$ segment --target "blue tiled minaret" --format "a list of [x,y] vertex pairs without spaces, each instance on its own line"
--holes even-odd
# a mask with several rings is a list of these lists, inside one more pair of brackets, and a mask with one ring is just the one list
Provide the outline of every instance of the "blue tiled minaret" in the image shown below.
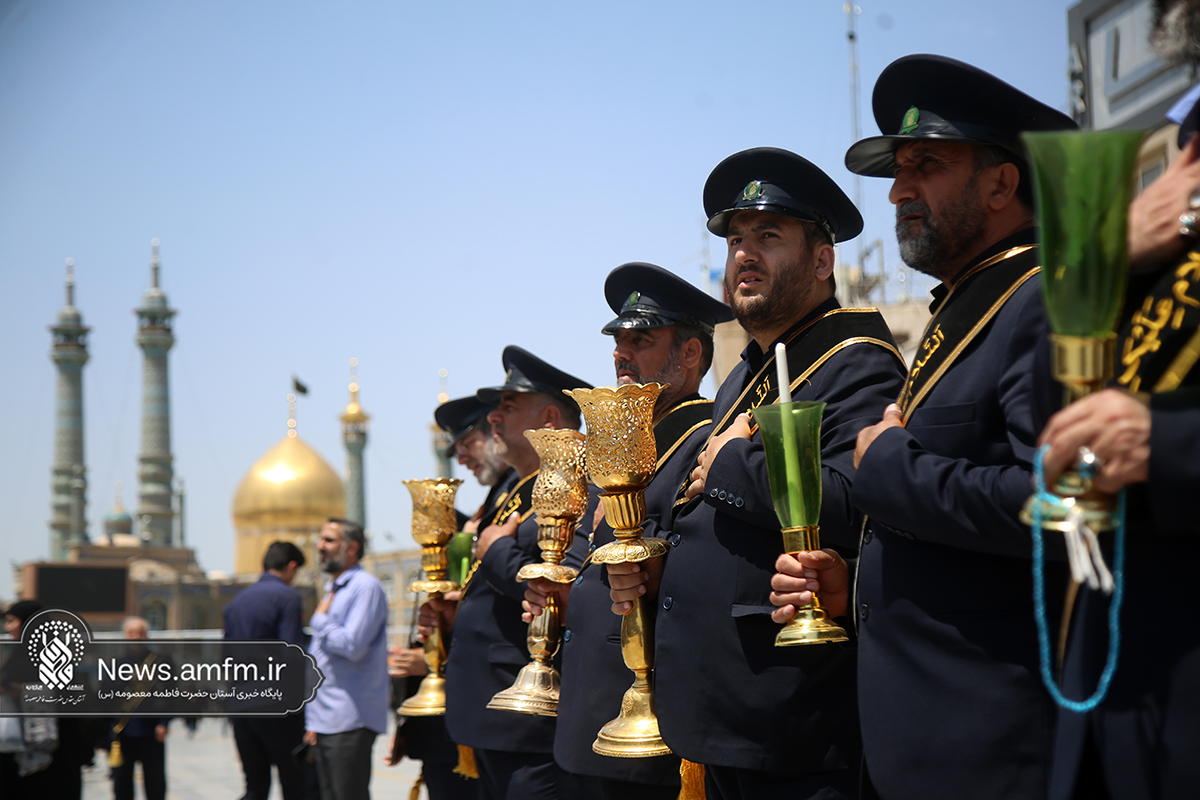
[[168,353],[174,342],[171,320],[176,312],[168,307],[166,296],[160,287],[159,239],[152,240],[151,285],[144,296],[142,307],[135,310],[138,320],[137,343],[144,353],[143,370],[142,423],[138,475],[139,479],[138,504],[135,519],[139,536],[150,546],[172,546],[173,514],[173,470],[170,436],[170,414],[168,368]]
[[85,339],[90,328],[82,324],[81,315],[74,305],[74,259],[67,259],[66,304],[58,313],[55,324],[50,327],[52,338],[51,358],[58,370],[54,452],[52,471],[52,517],[50,523],[50,559],[63,560],[69,545],[86,541],[86,494],[87,480],[84,457],[82,371],[89,358]]
[[366,527],[365,508],[365,482],[363,453],[366,443],[369,417],[361,408],[358,401],[357,359],[351,359],[352,378],[349,387],[350,401],[340,418],[343,426],[344,443],[347,451],[347,479],[345,485],[345,517]]

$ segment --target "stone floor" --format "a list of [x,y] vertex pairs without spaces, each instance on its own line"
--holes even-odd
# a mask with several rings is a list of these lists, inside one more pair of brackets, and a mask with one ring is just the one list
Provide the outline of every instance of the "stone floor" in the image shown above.
[[[177,719],[172,722],[166,748],[168,800],[238,800],[244,793],[244,781],[231,730],[224,719],[201,719],[197,730],[191,738],[182,720]],[[383,754],[390,737],[390,731],[388,736],[377,737],[374,749],[371,793],[373,800],[407,800],[412,786],[419,772],[419,763],[406,759],[395,768],[383,765]],[[110,800],[112,793],[103,751],[97,751],[96,766],[84,771],[83,800]],[[277,784],[273,781],[270,800],[283,800]],[[137,800],[144,797],[139,772],[135,777]],[[427,796],[423,787],[420,797],[425,800]]]

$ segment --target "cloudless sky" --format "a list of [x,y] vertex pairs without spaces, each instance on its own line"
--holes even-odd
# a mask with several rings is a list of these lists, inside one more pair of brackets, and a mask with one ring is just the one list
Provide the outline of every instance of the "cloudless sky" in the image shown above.
[[[710,168],[732,152],[763,144],[795,150],[822,167],[854,198],[854,180],[842,164],[852,133],[846,13],[840,0],[637,2],[204,2],[0,0],[0,546],[11,563],[47,557],[56,376],[47,328],[63,303],[64,259],[76,259],[77,305],[92,330],[84,376],[89,533],[99,537],[118,480],[125,482],[125,507],[136,510],[141,374],[134,314],[149,281],[149,239],[161,238],[162,284],[177,315],[170,371],[174,472],[187,483],[187,538],[205,569],[233,569],[232,495],[252,463],[286,433],[288,377],[295,372],[311,389],[299,402],[299,433],[340,472],[346,464],[337,417],[347,402],[348,359],[358,357],[362,407],[373,416],[366,456],[368,524],[376,550],[409,545],[410,503],[401,481],[434,473],[428,427],[444,367],[452,398],[500,382],[502,346],[516,343],[596,385],[613,383],[611,340],[597,332],[612,315],[601,294],[606,273],[627,260],[651,261],[700,283],[704,244],[719,267],[725,243],[704,231],[701,191]],[[879,132],[869,109],[874,78],[893,59],[915,52],[941,53],[979,65],[1062,111],[1068,106],[1066,10],[1075,0],[879,0],[861,3],[858,21],[863,136]],[[889,275],[898,269],[886,180],[861,179],[866,241],[883,238]],[[472,509],[484,495],[468,474],[461,506]],[[0,598],[12,596],[11,571],[0,568]]]

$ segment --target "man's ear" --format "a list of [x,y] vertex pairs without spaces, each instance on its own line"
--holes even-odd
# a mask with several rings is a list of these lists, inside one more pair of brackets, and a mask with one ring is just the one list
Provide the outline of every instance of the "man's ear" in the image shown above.
[[991,169],[992,175],[990,184],[985,184],[984,188],[986,195],[984,199],[990,209],[994,211],[1000,211],[1016,200],[1017,189],[1020,179],[1020,169],[1012,162],[1007,162]]
[[834,248],[829,244],[823,243],[818,247],[815,275],[818,280],[828,280],[834,271],[835,259]]
[[690,337],[679,349],[678,356],[680,365],[686,369],[691,369],[699,365],[702,357],[703,350],[703,346],[699,338],[695,337]]
[[540,423],[539,427],[544,428],[559,429],[562,425],[562,411],[554,401],[548,401],[545,406],[540,416]]

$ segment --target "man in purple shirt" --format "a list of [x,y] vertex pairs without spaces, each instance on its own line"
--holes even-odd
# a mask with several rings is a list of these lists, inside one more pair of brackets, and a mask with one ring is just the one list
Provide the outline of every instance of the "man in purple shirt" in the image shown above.
[[331,575],[325,595],[309,621],[313,632],[310,650],[325,680],[307,707],[305,741],[315,746],[322,800],[359,800],[369,798],[370,754],[375,736],[385,731],[389,688],[386,641],[387,601],[380,583],[358,565],[366,547],[362,526],[350,521],[331,518],[321,531],[318,552],[322,569]]
[[[257,582],[243,590],[231,601],[224,611],[224,630],[226,640],[279,640],[303,646],[301,597],[291,586],[297,571],[306,561],[304,554],[294,543],[277,540],[269,546],[263,558],[263,573]],[[246,790],[242,800],[267,800],[271,783],[271,764],[276,766],[284,800],[303,800],[303,774],[291,757],[292,750],[300,744],[305,729],[303,715],[298,713],[282,717],[239,717],[232,720],[233,731],[245,778]]]

